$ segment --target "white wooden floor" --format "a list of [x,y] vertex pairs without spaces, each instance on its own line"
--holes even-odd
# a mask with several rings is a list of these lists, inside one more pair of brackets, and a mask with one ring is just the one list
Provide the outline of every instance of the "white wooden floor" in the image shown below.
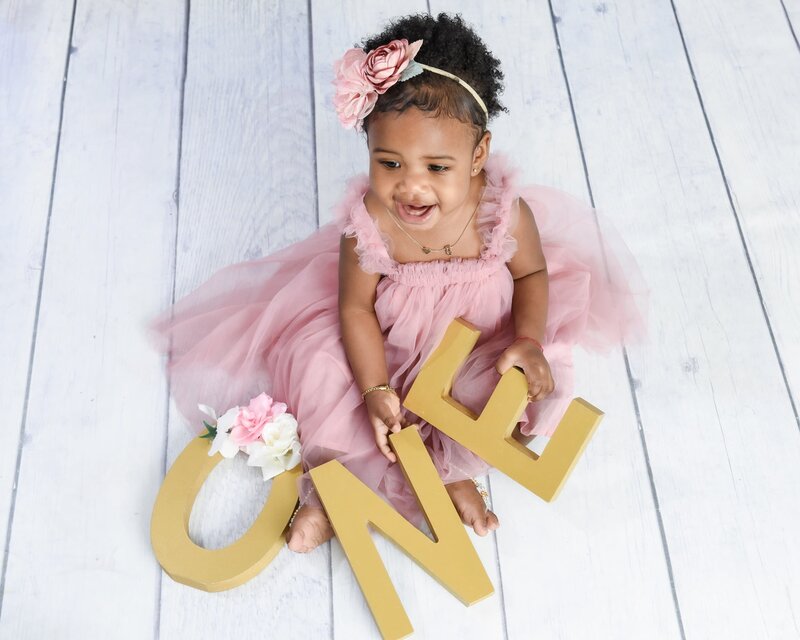
[[[616,222],[638,258],[652,290],[652,341],[602,358],[579,354],[577,392],[607,414],[560,498],[547,505],[501,475],[489,476],[493,504],[503,524],[495,536],[474,538],[497,594],[467,610],[400,552],[375,536],[419,638],[793,639],[800,636],[800,169],[800,0],[590,0],[345,2],[170,0],[0,0],[0,349],[1,375],[0,528],[5,550],[0,587],[0,638],[374,638],[379,636],[337,541],[304,556],[284,550],[258,578],[232,591],[209,595],[175,583],[161,572],[149,547],[149,514],[164,471],[191,437],[169,404],[160,358],[146,346],[143,323],[224,265],[286,247],[328,220],[346,177],[366,169],[362,139],[339,126],[331,106],[331,62],[391,15],[460,9],[504,63],[509,113],[495,123],[493,144],[523,165],[527,180],[561,187],[593,202]],[[235,463],[220,466],[205,486],[191,520],[194,538],[208,546],[225,546],[248,528],[266,494],[256,471]]]

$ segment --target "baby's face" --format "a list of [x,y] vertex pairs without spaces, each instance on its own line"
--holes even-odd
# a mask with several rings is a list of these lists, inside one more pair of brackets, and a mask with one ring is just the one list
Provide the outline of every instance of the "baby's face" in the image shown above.
[[403,112],[376,113],[369,123],[368,142],[370,158],[370,185],[372,193],[407,226],[420,230],[431,229],[446,218],[463,219],[461,215],[468,209],[470,215],[475,203],[473,181],[480,181],[479,173],[488,155],[490,134],[486,133],[476,148],[474,140],[474,128],[456,119],[444,116],[436,118],[413,107]]

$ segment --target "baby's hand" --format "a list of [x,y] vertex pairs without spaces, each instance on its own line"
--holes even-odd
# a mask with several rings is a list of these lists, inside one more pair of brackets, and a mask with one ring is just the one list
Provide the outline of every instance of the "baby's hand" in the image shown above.
[[400,409],[400,399],[396,394],[389,391],[377,390],[367,394],[365,398],[366,406],[370,421],[374,429],[376,442],[381,452],[392,462],[396,462],[396,456],[389,447],[388,436],[390,432],[395,433],[409,424],[403,416]]
[[554,390],[554,383],[549,364],[541,350],[532,343],[525,341],[517,341],[507,348],[497,360],[496,369],[502,375],[513,366],[521,368],[525,374],[528,384],[528,401],[534,401],[542,400]]

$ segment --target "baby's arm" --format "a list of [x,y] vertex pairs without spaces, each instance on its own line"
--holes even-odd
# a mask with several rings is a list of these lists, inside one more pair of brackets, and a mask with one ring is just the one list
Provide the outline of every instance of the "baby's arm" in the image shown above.
[[361,391],[373,386],[388,383],[388,376],[383,345],[383,337],[374,309],[377,284],[380,278],[379,274],[367,274],[360,268],[355,250],[356,239],[343,236],[340,243],[339,278],[339,315],[344,346],[355,379]]
[[[342,236],[340,244],[339,277],[339,314],[342,338],[347,358],[359,389],[363,391],[375,386],[389,383],[382,333],[374,308],[377,286],[380,275],[366,273],[360,268],[357,255],[355,251],[356,239]],[[376,441],[381,451],[390,461],[395,462],[396,458],[388,445],[388,431],[397,432],[405,423],[400,411],[400,402],[397,394],[377,389],[367,394],[365,398],[367,411],[375,433]]]
[[[526,337],[542,342],[545,334],[549,293],[547,268],[536,223],[530,208],[524,200],[519,199],[519,221],[513,233],[519,247],[507,265],[514,280],[514,292],[512,302],[512,314],[517,338]],[[534,401],[542,399],[553,391],[554,384],[548,363],[543,354],[530,340],[517,340],[504,351],[497,363],[497,370],[502,374],[514,365],[522,368],[528,381],[530,399]]]

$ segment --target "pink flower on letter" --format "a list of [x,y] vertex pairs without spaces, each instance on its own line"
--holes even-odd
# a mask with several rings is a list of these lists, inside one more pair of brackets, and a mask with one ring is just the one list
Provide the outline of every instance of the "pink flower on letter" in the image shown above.
[[233,442],[239,446],[244,446],[257,440],[261,435],[265,425],[286,412],[287,405],[283,403],[275,403],[266,393],[262,393],[251,399],[249,405],[240,409],[230,433]]

